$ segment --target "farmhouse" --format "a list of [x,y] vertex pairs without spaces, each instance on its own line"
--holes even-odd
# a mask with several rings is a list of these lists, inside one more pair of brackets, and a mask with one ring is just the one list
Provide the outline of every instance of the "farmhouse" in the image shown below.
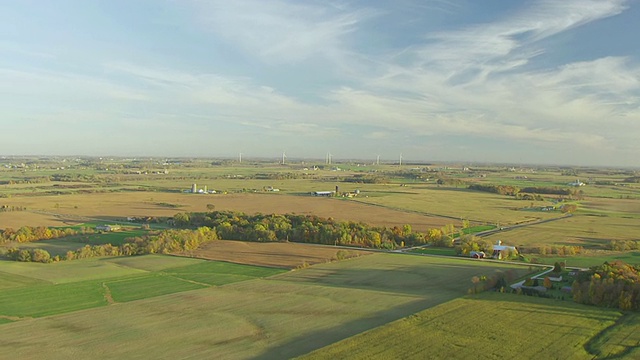
[[509,256],[509,253],[516,254],[518,253],[517,249],[513,246],[508,246],[502,245],[502,241],[498,240],[496,245],[493,245],[493,252],[492,257],[496,259],[501,259],[505,256]]

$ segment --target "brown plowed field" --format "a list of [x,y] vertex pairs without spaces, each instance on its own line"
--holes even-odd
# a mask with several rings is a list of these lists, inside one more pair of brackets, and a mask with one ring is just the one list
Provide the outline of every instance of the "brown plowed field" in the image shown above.
[[[175,193],[136,192],[116,193],[78,194],[54,196],[14,197],[2,200],[3,205],[27,207],[28,212],[10,212],[0,213],[0,228],[25,226],[61,226],[76,216],[109,219],[123,219],[129,216],[172,216],[178,212],[200,212],[207,211],[207,204],[215,204],[215,210],[233,210],[248,213],[281,213],[312,214],[324,217],[331,217],[338,220],[363,222],[373,225],[390,227],[408,224],[416,231],[425,231],[430,228],[439,227],[456,221],[442,217],[421,215],[413,212],[405,212],[374,205],[370,205],[347,200],[307,196],[292,196],[277,194],[250,194],[206,195]],[[44,211],[50,213],[47,217],[29,211]],[[53,214],[70,215],[66,217],[56,218]]]
[[[221,240],[207,243],[196,250],[182,254],[199,258],[211,260],[226,261],[236,263],[264,266],[286,268],[294,268],[301,266],[305,263],[309,265],[326,262],[336,258],[336,253],[342,249],[326,246],[308,244],[290,243],[263,243],[236,241]],[[348,251],[350,256],[358,256],[370,254],[370,252],[351,250],[342,250]]]

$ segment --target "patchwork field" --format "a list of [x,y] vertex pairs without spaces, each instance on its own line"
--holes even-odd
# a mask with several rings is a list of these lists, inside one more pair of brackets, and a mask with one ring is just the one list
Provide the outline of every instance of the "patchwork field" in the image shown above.
[[[379,226],[400,227],[409,223],[416,231],[425,231],[430,228],[443,226],[455,220],[432,216],[364,204],[349,200],[307,196],[294,196],[278,194],[233,194],[205,195],[174,193],[142,192],[130,192],[128,193],[116,193],[78,194],[59,196],[18,197],[3,199],[2,203],[11,206],[23,206],[29,210],[46,211],[52,213],[45,216],[37,212],[31,219],[28,211],[10,212],[0,212],[0,222],[3,227],[18,228],[23,225],[36,226],[62,226],[86,222],[92,219],[124,219],[128,216],[163,216],[170,217],[179,212],[200,212],[207,211],[207,204],[214,204],[216,210],[231,210],[249,213],[283,213],[312,214],[324,217],[331,217],[339,220],[363,222]],[[172,208],[164,204],[174,204]]]
[[[77,287],[83,289],[82,301],[69,301],[65,310],[86,309],[53,316],[58,306],[44,306],[55,301],[43,302],[32,315],[20,311],[18,296],[3,291],[0,308],[5,319],[18,321],[2,324],[0,348],[18,358],[122,358],[256,358],[260,359],[287,358],[301,355],[343,339],[456,298],[466,293],[472,277],[491,273],[497,269],[513,269],[512,265],[429,258],[396,254],[374,254],[344,261],[316,265],[306,269],[263,278],[212,287],[203,285],[200,289],[185,291],[184,286],[200,286],[201,281],[183,278],[185,272],[194,275],[215,272],[216,263],[203,261],[182,267],[167,268],[157,273],[118,279],[79,282]],[[176,293],[160,296],[156,289],[175,288],[174,276],[188,281]],[[247,268],[240,265],[226,264],[238,267],[230,270],[233,275],[250,276],[265,275],[254,267],[249,273],[238,270]],[[135,301],[123,295],[132,289],[154,296]],[[104,282],[110,290],[114,306],[100,291]],[[15,316],[36,316],[47,315],[41,318],[19,320]],[[162,286],[158,286],[157,276],[166,276]],[[10,291],[26,291],[32,287],[21,287]],[[519,268],[522,275],[528,270]],[[73,287],[75,283],[62,284]]]
[[0,318],[19,319],[53,315],[117,303],[149,298],[173,293],[242,281],[279,274],[286,270],[176,257],[154,255],[135,257],[141,262],[135,267],[129,267],[132,258],[109,258],[79,260],[48,264],[10,262],[6,261],[0,262],[0,287],[4,290],[0,294]]
[[479,295],[457,299],[345,340],[314,352],[300,359],[366,359],[377,358],[394,359],[459,358],[492,359],[518,358],[531,359],[594,359],[598,355],[610,356],[629,355],[632,350],[637,354],[640,349],[640,338],[629,329],[640,326],[640,321],[635,315],[627,318],[614,333],[611,327],[622,318],[622,314],[616,311],[585,306],[566,301],[558,301],[499,293],[484,293]]
[[291,243],[266,243],[220,240],[203,244],[199,249],[183,254],[194,257],[211,260],[217,260],[243,264],[249,264],[273,267],[292,268],[326,262],[337,258],[339,252],[346,253],[349,257],[369,254],[370,252],[307,244]]
[[394,192],[381,192],[366,198],[359,197],[357,201],[370,204],[374,204],[390,208],[408,210],[428,214],[435,214],[448,216],[458,219],[466,219],[477,222],[507,225],[517,223],[558,217],[559,213],[520,211],[516,209],[528,206],[529,202],[516,200],[505,196],[474,191],[463,188],[438,187],[417,185],[404,187]]

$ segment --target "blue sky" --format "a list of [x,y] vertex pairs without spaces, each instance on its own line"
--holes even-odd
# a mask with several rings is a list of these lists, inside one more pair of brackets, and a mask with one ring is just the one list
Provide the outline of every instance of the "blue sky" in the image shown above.
[[613,0],[479,1],[467,0],[325,1],[206,0],[0,1],[0,155],[236,156],[241,151],[245,157],[278,157],[284,150],[289,157],[324,159],[327,151],[338,159],[398,159],[401,152],[405,160],[640,166],[640,1]]

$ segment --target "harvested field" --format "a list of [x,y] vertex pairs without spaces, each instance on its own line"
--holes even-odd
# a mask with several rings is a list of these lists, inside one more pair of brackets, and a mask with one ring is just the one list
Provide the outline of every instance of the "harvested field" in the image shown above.
[[[309,265],[326,262],[335,258],[338,251],[344,249],[319,245],[292,243],[266,243],[220,240],[206,243],[196,250],[183,254],[203,259],[225,261],[242,264],[247,264],[263,266],[287,268],[295,268],[305,263]],[[353,250],[346,250],[357,256],[369,254],[369,252]]]
[[498,240],[518,246],[547,245],[578,245],[586,247],[599,247],[606,246],[611,239],[637,240],[638,219],[632,219],[616,217],[603,217],[578,214],[571,217],[562,218],[561,220],[498,232],[484,238],[494,243]]
[[[335,199],[307,196],[292,196],[281,194],[255,194],[201,195],[177,193],[136,192],[116,193],[79,194],[55,196],[15,197],[3,200],[7,205],[26,207],[28,211],[12,213],[0,213],[0,226],[17,228],[24,225],[35,226],[43,225],[52,226],[63,226],[85,222],[93,219],[123,219],[129,216],[172,216],[179,212],[200,212],[207,211],[207,204],[214,204],[216,210],[231,210],[249,213],[281,213],[311,214],[323,217],[331,217],[338,220],[363,222],[377,226],[400,227],[409,223],[415,231],[425,231],[429,228],[438,227],[454,222],[454,220],[436,216],[428,216],[340,199]],[[29,211],[47,212],[49,214],[33,213]],[[173,208],[166,205],[172,204]]]

